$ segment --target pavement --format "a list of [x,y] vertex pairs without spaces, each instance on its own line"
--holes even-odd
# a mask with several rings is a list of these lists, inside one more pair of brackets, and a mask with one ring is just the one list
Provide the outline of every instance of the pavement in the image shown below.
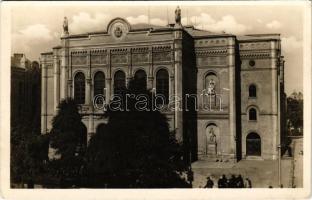
[[295,185],[293,186],[298,188],[303,187],[303,138],[297,138],[299,139],[294,139],[292,140],[293,146],[294,171],[293,175],[294,177],[293,184]]
[[[242,160],[236,163],[230,162],[198,161],[193,163],[192,167],[194,174],[193,188],[203,187],[206,183],[207,176],[211,176],[211,177],[214,182],[214,187],[217,187],[217,181],[219,177],[224,173],[228,179],[232,173],[235,175],[241,174],[244,179],[248,177],[251,181],[253,188],[268,188],[268,186],[279,187],[278,182],[278,161],[266,160]],[[284,187],[291,187],[291,159],[281,159],[281,182]]]

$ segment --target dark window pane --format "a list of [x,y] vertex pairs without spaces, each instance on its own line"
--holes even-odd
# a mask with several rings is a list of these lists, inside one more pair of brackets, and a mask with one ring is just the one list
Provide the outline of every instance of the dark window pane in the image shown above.
[[249,97],[256,97],[256,86],[254,85],[250,85],[249,88]]
[[79,72],[80,73],[77,73],[74,79],[74,98],[77,104],[84,104],[85,102],[85,77],[83,73]]
[[126,85],[125,74],[124,72],[119,70],[119,71],[116,72],[114,76],[114,93],[117,94],[121,92],[121,91],[125,89]]
[[158,71],[156,75],[156,93],[159,94],[163,95],[165,98],[165,104],[168,104],[169,100],[169,76],[167,70],[163,69],[162,69]]
[[257,120],[257,113],[256,109],[252,108],[249,110],[249,120]]

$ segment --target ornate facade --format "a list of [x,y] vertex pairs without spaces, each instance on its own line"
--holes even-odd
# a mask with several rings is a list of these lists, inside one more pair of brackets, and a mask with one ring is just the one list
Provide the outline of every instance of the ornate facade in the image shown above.
[[[196,99],[191,105],[195,105],[197,109],[188,110],[183,106],[183,111],[175,110],[165,110],[170,128],[175,131],[177,139],[186,143],[190,147],[193,160],[198,159],[220,158],[225,160],[248,159],[276,159],[278,154],[277,148],[281,141],[283,109],[284,81],[284,63],[281,54],[281,43],[279,34],[264,34],[241,36],[223,33],[219,34],[197,29],[192,26],[182,26],[178,15],[175,24],[171,24],[165,27],[152,27],[148,25],[130,25],[125,19],[115,18],[108,24],[106,31],[72,35],[68,31],[67,18],[64,24],[64,33],[61,39],[61,45],[53,48],[53,51],[41,54],[42,79],[42,118],[41,127],[43,135],[51,130],[51,120],[57,111],[57,107],[61,99],[72,96],[81,106],[81,112],[87,131],[88,138],[97,131],[97,127],[106,121],[100,117],[101,111],[95,110],[93,106],[93,97],[98,94],[105,94],[105,100],[109,102],[109,97],[117,91],[119,87],[126,86],[132,78],[141,77],[146,87],[166,96],[176,95],[182,97],[196,95]],[[191,99],[180,98],[181,105],[190,105]]]

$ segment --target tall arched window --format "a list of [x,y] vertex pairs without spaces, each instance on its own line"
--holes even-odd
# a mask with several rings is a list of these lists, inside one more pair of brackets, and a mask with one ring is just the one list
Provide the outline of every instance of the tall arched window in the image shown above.
[[94,96],[101,94],[104,95],[105,81],[105,76],[103,72],[97,72],[94,77]]
[[103,96],[99,98],[96,98],[96,103],[98,104],[102,104],[103,102],[103,101],[102,97],[105,98],[104,90],[105,86],[105,76],[103,72],[96,72],[96,73],[94,77],[94,97],[98,95],[102,95]]
[[126,78],[125,73],[122,71],[121,70],[117,71],[114,75],[114,92],[116,93],[120,93],[124,88],[125,90],[126,84],[126,80],[125,80]]
[[135,72],[134,78],[135,80],[138,85],[139,88],[142,89],[146,89],[147,81],[147,76],[144,70],[139,70]]
[[255,108],[250,108],[249,111],[249,120],[257,120],[257,112]]
[[257,95],[256,86],[252,84],[252,85],[249,86],[249,97],[256,97]]
[[84,104],[85,102],[85,77],[83,73],[82,72],[78,72],[75,76],[74,81],[74,100],[75,100],[77,104]]
[[163,95],[165,98],[165,104],[168,104],[169,100],[169,75],[166,69],[161,69],[157,72],[156,77],[156,93],[159,94]]
[[260,136],[256,133],[252,132],[253,133],[249,133],[246,138],[246,155],[249,156],[261,156],[261,140]]

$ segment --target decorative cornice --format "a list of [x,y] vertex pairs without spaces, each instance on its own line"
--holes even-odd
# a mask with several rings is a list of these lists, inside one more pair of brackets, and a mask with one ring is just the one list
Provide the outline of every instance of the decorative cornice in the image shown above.
[[127,48],[116,48],[118,49],[113,49],[111,50],[111,54],[127,54],[128,50]]
[[240,53],[240,57],[245,58],[251,58],[249,57],[256,58],[267,58],[271,56],[269,55],[271,55],[269,51],[241,51]]
[[148,53],[149,49],[148,47],[138,47],[136,48],[131,48],[131,52],[134,53]]
[[153,46],[153,52],[170,51],[171,51],[171,46],[167,45],[165,46]]
[[226,55],[227,53],[227,49],[222,49],[218,50],[196,50],[195,53],[197,56],[210,55]]
[[71,51],[71,55],[74,56],[83,56],[87,55],[88,51],[86,50],[79,50],[75,51]]
[[91,55],[98,55],[103,54],[107,54],[107,49],[91,49],[90,51]]

